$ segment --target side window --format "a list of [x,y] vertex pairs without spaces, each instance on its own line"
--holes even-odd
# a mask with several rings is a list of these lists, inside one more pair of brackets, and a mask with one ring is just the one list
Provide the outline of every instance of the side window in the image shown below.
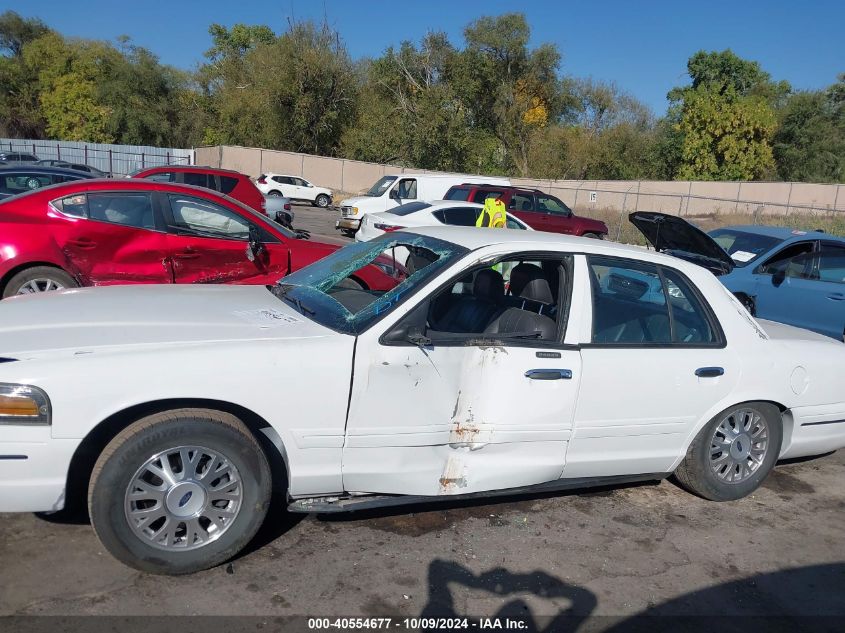
[[510,204],[508,205],[508,209],[518,211],[534,211],[533,196],[515,193],[512,197]]
[[207,174],[191,172],[183,172],[182,175],[184,184],[202,187],[205,188],[213,188],[213,176],[209,186],[209,178]]
[[397,191],[401,199],[417,199],[417,181],[414,179],[402,179],[397,186]]
[[445,199],[449,200],[462,201],[467,201],[469,197],[470,192],[470,188],[456,188],[454,187],[448,191]]
[[87,196],[84,194],[75,194],[52,202],[53,206],[65,215],[80,218],[87,218]]
[[175,174],[172,172],[160,172],[158,173],[154,173],[144,177],[145,179],[157,182],[175,182]]
[[89,219],[130,227],[145,229],[155,229],[155,223],[150,194],[144,193],[118,192],[120,193],[88,193],[88,215]]
[[555,197],[543,195],[537,195],[537,209],[541,211],[553,214],[569,216],[573,213],[564,203]]
[[666,344],[713,344],[718,342],[709,313],[685,279],[678,272],[663,268],[663,276],[656,265],[616,260],[612,258],[589,257],[593,299],[593,325],[592,342],[598,344],[641,345]]
[[427,322],[427,333],[435,343],[453,344],[464,339],[455,338],[456,334],[482,338],[489,337],[518,339],[522,341],[557,341],[559,322],[566,319],[559,313],[558,296],[560,287],[568,287],[560,281],[566,278],[566,266],[563,260],[539,257],[529,260],[519,257],[477,267],[463,274],[433,296],[430,304]]
[[229,194],[236,187],[238,183],[238,179],[233,177],[225,176],[220,176],[220,191],[224,194]]
[[818,266],[818,279],[821,281],[845,284],[845,247],[827,244],[823,244],[819,253]]
[[507,228],[510,229],[525,230],[526,228],[524,225],[518,222],[513,218],[511,216],[507,216],[506,225]]
[[191,197],[178,195],[169,195],[170,205],[176,228],[215,237],[244,240],[248,239],[249,233],[249,223],[243,218],[232,211],[206,201]]
[[768,274],[773,275],[780,272],[785,272],[789,265],[791,259],[797,256],[813,252],[815,242],[810,241],[793,244],[788,246],[777,253],[761,265],[757,272],[761,274]]
[[291,185],[293,184],[293,179],[289,177],[285,176],[276,176],[272,179],[280,184],[284,184]]
[[309,185],[305,181],[300,178],[293,178],[294,184],[297,186],[307,187]]
[[483,192],[478,192],[476,196],[475,201],[483,204],[484,201],[489,198],[497,198],[502,197],[503,193],[502,191],[485,191]]
[[459,226],[475,226],[480,210],[472,207],[455,207],[441,210],[443,223],[448,225]]
[[52,184],[50,176],[29,173],[23,173],[3,175],[0,184],[0,191],[5,194],[9,195],[13,195],[40,188]]

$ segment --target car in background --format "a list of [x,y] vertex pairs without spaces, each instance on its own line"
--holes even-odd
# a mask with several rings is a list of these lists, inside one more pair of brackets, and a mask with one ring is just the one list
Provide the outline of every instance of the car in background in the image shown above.
[[71,169],[90,173],[93,177],[102,178],[111,177],[112,174],[82,163],[73,163],[61,160],[54,160],[49,159],[45,160],[40,160],[35,164],[39,165],[57,167],[67,169]]
[[[284,276],[337,250],[340,246],[305,240],[301,232],[292,232],[235,199],[205,188],[135,178],[127,179],[86,179],[35,190],[0,202],[0,298],[82,286],[160,283],[246,284],[271,285]],[[394,286],[399,267],[367,268],[356,281],[361,288],[380,290]]]
[[10,151],[8,152],[0,152],[0,163],[11,165],[36,163],[40,160],[36,155],[22,152],[16,152]]
[[780,227],[748,226],[728,226],[705,233],[682,218],[663,213],[635,212],[628,217],[656,250],[691,261],[711,270],[730,291],[734,293],[752,315],[808,329],[841,340],[845,340],[845,238],[829,235],[821,231],[806,231]]
[[255,182],[258,189],[265,195],[269,197],[277,196],[299,201],[306,201],[317,207],[326,208],[332,203],[333,194],[330,189],[317,186],[300,177],[271,173],[266,173],[258,177]]
[[[382,213],[372,213],[365,215],[355,236],[355,241],[368,241],[384,233],[409,228],[444,225],[474,227],[479,216],[484,207],[480,204],[449,201],[438,201],[426,202],[418,201],[404,204]],[[532,230],[527,224],[507,213],[507,229]]]
[[25,164],[20,165],[0,166],[0,200],[55,184],[92,178],[93,176],[84,172],[59,168]]
[[492,184],[481,184],[465,183],[450,188],[443,199],[481,203],[489,197],[496,197],[502,200],[508,212],[525,222],[535,230],[602,239],[609,233],[605,222],[577,215],[564,203],[560,199],[539,190]]
[[265,198],[249,177],[236,171],[202,166],[184,166],[169,165],[142,169],[131,173],[129,177],[146,179],[156,182],[166,182],[190,185],[206,188],[229,196],[258,212],[267,215]]
[[382,212],[408,202],[442,200],[451,186],[464,182],[486,182],[509,187],[510,181],[506,179],[456,174],[434,174],[402,173],[382,176],[365,194],[345,199],[340,202],[341,217],[336,221],[335,228],[348,236],[353,236],[360,226],[361,221],[366,214]]
[[281,225],[292,229],[295,216],[290,199],[285,197],[271,196],[265,196],[265,209],[266,215]]

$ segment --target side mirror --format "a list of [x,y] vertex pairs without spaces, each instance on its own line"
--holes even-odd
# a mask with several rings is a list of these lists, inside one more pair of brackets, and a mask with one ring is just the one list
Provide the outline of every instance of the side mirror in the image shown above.
[[392,189],[389,194],[389,198],[396,200],[397,202],[401,202],[401,199],[399,195],[398,190],[394,189]]
[[247,250],[247,258],[251,261],[253,261],[261,256],[266,251],[266,247],[261,240],[259,231],[256,227],[251,225],[249,229],[249,234]]

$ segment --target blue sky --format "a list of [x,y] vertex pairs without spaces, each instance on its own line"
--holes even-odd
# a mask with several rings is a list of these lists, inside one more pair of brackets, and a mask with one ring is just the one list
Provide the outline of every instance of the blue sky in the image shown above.
[[665,113],[667,90],[686,82],[686,60],[695,51],[731,49],[742,57],[759,61],[775,79],[785,79],[798,89],[815,89],[834,83],[837,74],[845,71],[845,1],[740,1],[709,0],[688,2],[606,0],[602,3],[535,0],[485,0],[370,1],[318,0],[238,1],[200,0],[76,0],[47,0],[24,3],[0,0],[0,12],[10,8],[30,17],[38,17],[65,35],[112,40],[122,33],[156,53],[164,63],[187,69],[195,68],[210,45],[209,23],[267,24],[280,33],[291,19],[328,19],[330,25],[340,32],[353,58],[378,55],[388,46],[406,40],[418,41],[428,30],[444,30],[454,44],[463,45],[463,27],[480,15],[493,15],[514,11],[524,11],[532,28],[532,46],[546,41],[557,45],[563,57],[561,73],[612,81],[660,114]]

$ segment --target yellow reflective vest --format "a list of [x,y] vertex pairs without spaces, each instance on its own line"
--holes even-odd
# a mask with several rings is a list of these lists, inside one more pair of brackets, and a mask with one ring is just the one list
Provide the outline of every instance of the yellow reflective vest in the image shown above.
[[484,203],[484,207],[477,220],[476,225],[478,227],[505,228],[507,217],[504,203],[499,198],[487,198]]

